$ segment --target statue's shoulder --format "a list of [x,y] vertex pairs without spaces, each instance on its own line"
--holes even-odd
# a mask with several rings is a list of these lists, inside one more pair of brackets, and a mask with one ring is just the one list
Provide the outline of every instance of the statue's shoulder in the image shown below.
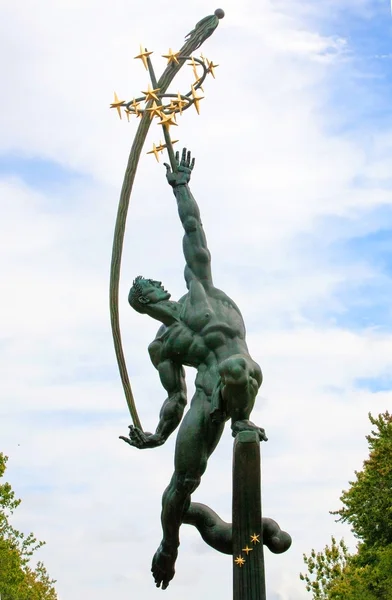
[[218,288],[214,287],[211,287],[209,292],[210,296],[216,299],[221,301],[228,306],[234,309],[241,316],[241,312],[239,308],[235,302],[224,292]]

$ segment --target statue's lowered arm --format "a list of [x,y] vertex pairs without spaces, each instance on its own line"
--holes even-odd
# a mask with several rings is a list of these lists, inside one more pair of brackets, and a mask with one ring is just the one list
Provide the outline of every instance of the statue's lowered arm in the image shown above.
[[187,401],[187,393],[185,379],[185,372],[182,365],[175,363],[171,360],[160,360],[160,350],[161,342],[156,340],[149,346],[149,351],[150,357],[154,365],[158,370],[161,382],[168,395],[162,406],[159,416],[159,422],[154,434],[148,432],[144,432],[140,429],[131,425],[129,428],[130,432],[129,437],[119,436],[127,443],[139,449],[152,448],[162,445],[177,427],[181,421]]

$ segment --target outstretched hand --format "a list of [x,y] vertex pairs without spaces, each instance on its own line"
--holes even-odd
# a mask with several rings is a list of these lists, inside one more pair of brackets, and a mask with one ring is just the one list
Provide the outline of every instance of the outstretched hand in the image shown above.
[[182,152],[181,162],[179,156],[178,150],[175,157],[177,166],[177,172],[172,172],[169,164],[165,163],[164,164],[167,170],[166,175],[167,179],[169,183],[173,188],[180,185],[185,185],[189,183],[191,177],[191,173],[194,167],[195,162],[195,158],[191,158],[191,152],[184,148]]
[[119,439],[121,439],[130,445],[140,449],[153,448],[159,446],[163,444],[165,440],[160,435],[147,432],[144,432],[140,429],[131,425],[129,427],[129,437],[119,436]]

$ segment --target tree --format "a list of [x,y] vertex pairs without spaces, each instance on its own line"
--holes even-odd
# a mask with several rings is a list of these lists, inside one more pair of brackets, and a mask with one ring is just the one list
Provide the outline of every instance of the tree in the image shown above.
[[[15,509],[20,505],[21,500],[17,499],[9,483],[0,483],[0,586],[1,600],[58,600],[54,587],[55,580],[50,579],[44,565],[40,562],[33,568],[30,563],[31,558],[36,551],[43,546],[45,542],[38,541],[32,533],[26,535],[13,527],[9,521]],[[8,458],[0,452],[0,480],[4,477]]]
[[300,573],[300,579],[306,582],[306,587],[307,591],[312,592],[314,600],[326,600],[330,597],[329,595],[332,583],[341,579],[346,568],[349,555],[347,547],[342,539],[338,544],[333,536],[331,538],[331,546],[326,545],[323,551],[316,553],[313,548],[309,557],[304,554],[304,560],[309,572],[304,575]]
[[338,521],[349,523],[355,536],[368,546],[384,547],[392,543],[392,415],[386,412],[374,419],[369,413],[369,419],[376,428],[370,435],[366,436],[370,449],[369,459],[365,460],[362,471],[355,472],[356,480],[350,483],[350,488],[342,493],[340,499],[343,504],[342,508],[331,513],[340,517]]
[[304,555],[304,560],[309,572],[299,577],[305,582],[307,591],[312,592],[314,600],[392,600],[392,416],[386,411],[375,419],[369,414],[370,421],[375,428],[367,438],[369,446],[369,458],[365,460],[361,471],[355,473],[356,479],[350,483],[349,489],[343,492],[340,499],[344,507],[330,513],[339,516],[338,520],[349,523],[355,536],[359,539],[356,553],[351,555],[342,539],[338,544],[333,536],[331,546],[326,546],[322,552],[317,553],[312,549],[310,556]]

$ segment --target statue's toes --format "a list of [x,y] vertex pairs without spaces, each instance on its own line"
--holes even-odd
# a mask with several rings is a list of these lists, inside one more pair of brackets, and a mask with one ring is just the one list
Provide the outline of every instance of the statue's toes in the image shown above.
[[277,522],[269,518],[263,518],[263,543],[268,547],[270,551],[277,554],[282,553],[288,550],[292,543],[292,539],[290,535],[285,531],[281,530]]
[[286,532],[281,530],[277,535],[275,535],[268,540],[267,546],[272,553],[278,554],[282,553],[286,551],[290,548],[292,541],[291,536]]

